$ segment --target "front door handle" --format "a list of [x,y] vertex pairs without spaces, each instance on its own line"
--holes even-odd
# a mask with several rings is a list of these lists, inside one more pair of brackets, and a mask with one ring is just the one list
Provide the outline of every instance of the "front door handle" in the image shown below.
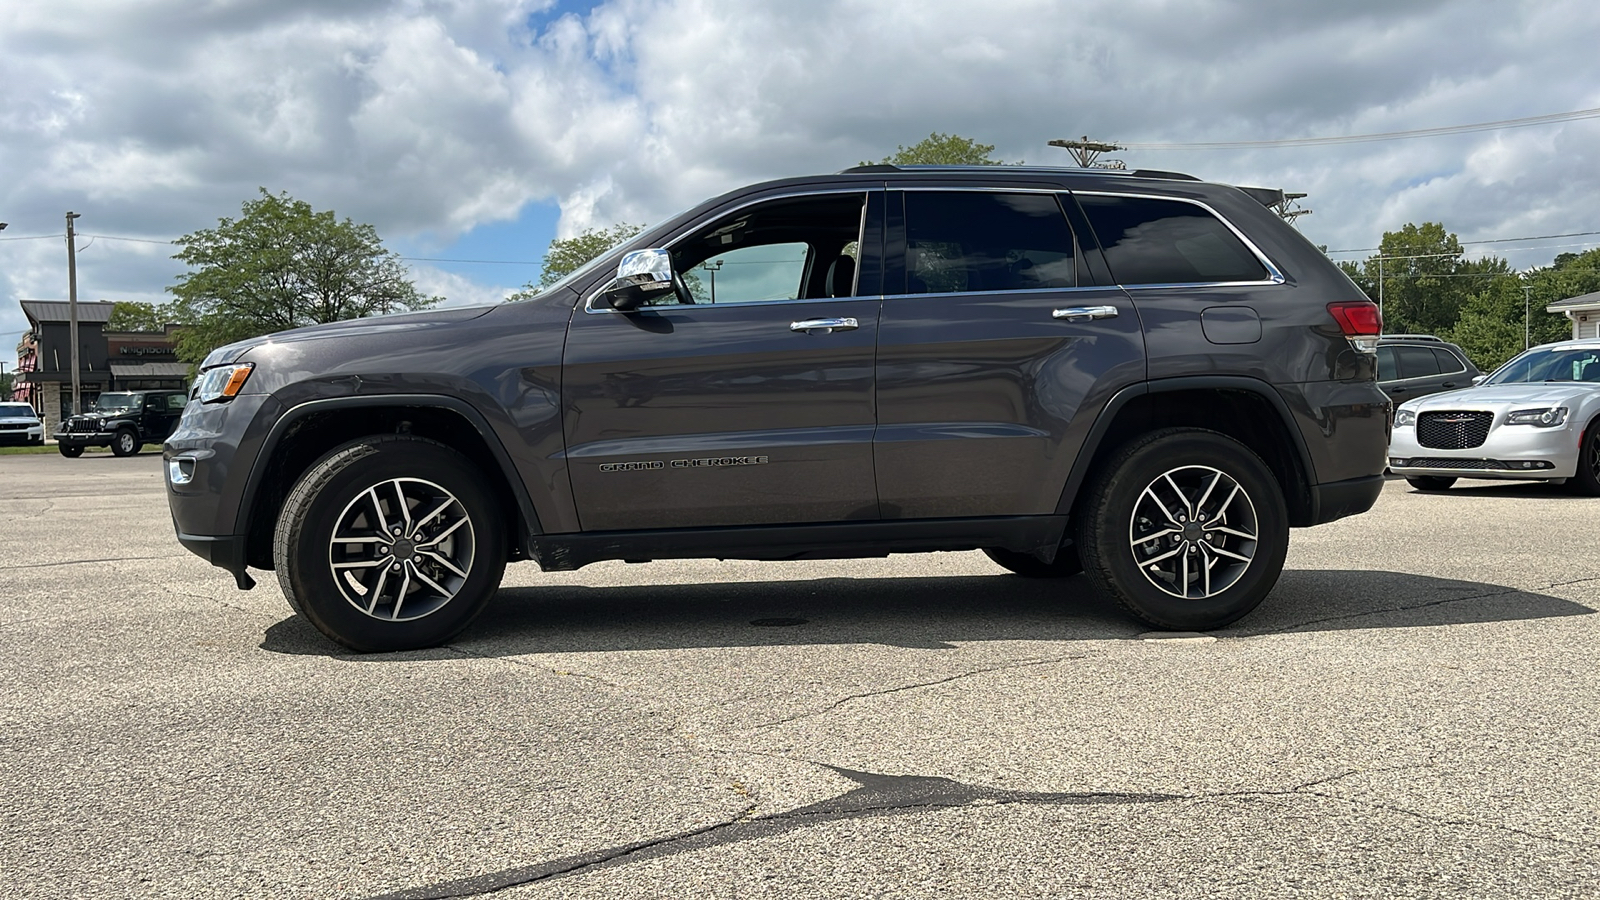
[[851,317],[841,318],[822,318],[797,321],[791,323],[790,330],[794,332],[815,333],[827,334],[836,331],[845,331],[854,330],[859,327],[858,319]]
[[1054,310],[1052,314],[1053,318],[1073,322],[1086,321],[1118,317],[1118,309],[1114,306],[1074,307]]
[[1450,388],[1455,388],[1457,385],[1457,383],[1453,381],[1446,381],[1448,382],[1443,382],[1442,387],[1449,389]]

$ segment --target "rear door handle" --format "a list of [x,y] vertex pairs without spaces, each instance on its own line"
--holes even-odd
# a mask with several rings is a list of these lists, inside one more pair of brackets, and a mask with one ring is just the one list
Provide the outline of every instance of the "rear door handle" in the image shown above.
[[1448,381],[1441,384],[1443,388],[1456,388],[1456,382],[1452,381]]
[[1061,309],[1055,309],[1052,313],[1053,318],[1072,322],[1111,318],[1118,317],[1118,309],[1114,306],[1073,307]]
[[795,332],[827,334],[836,331],[856,330],[859,326],[858,319],[851,317],[842,318],[821,318],[796,321],[790,324],[790,330]]

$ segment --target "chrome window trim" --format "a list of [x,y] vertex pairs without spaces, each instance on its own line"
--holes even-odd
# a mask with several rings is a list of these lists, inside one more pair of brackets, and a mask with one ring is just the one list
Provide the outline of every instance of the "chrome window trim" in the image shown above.
[[1281,270],[1245,233],[1209,204],[1195,199],[1159,194],[1086,190],[1068,192],[1080,196],[1095,196],[1161,200],[1191,204],[1204,210],[1224,225],[1253,253],[1269,274],[1268,280],[1258,280],[1221,282],[1215,281],[1195,282],[1120,284],[1124,289],[1139,290],[1161,288],[1229,287],[1281,285],[1287,281]]
[[[656,249],[670,250],[701,226],[724,216],[733,215],[744,209],[770,201],[837,194],[860,194],[863,199],[861,216],[858,222],[857,244],[862,242],[870,191],[886,189],[881,184],[871,187],[854,186],[799,191],[765,195],[754,198],[728,209],[715,212],[686,226],[677,237]],[[676,304],[657,306],[642,306],[632,312],[648,310],[730,307],[759,305],[764,306],[799,303],[832,302],[867,299],[859,296],[840,298],[800,298],[773,300],[731,301],[713,304]],[[593,301],[612,281],[608,280],[584,297],[583,309],[586,314],[617,314],[626,315],[632,313],[610,308],[594,308]],[[854,288],[858,289],[860,270],[858,266]]]
[[1070,287],[1016,289],[992,291],[964,291],[929,293],[900,293],[883,295],[882,299],[886,300],[909,298],[929,298],[982,295],[987,296],[1055,294],[1062,293],[1101,292],[1115,292],[1122,289],[1119,285],[1109,284],[1107,285],[1081,285]]

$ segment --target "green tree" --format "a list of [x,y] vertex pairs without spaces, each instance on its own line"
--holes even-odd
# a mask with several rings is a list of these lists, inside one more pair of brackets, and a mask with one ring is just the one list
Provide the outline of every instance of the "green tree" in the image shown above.
[[[934,132],[924,139],[909,147],[900,144],[895,153],[881,160],[879,164],[900,165],[1006,165],[1004,161],[992,159],[990,155],[995,149],[994,145],[980,144],[971,139],[957,135]],[[871,164],[863,161],[862,165]]]
[[188,323],[178,334],[178,358],[196,363],[215,347],[254,336],[290,328],[431,306],[443,298],[422,296],[407,276],[407,269],[396,254],[385,250],[373,226],[335,218],[333,211],[314,211],[309,204],[261,188],[260,197],[244,202],[240,219],[221,218],[217,227],[193,232],[175,241],[183,249],[173,256],[191,267],[168,290],[176,297],[171,309],[178,320]]
[[1436,222],[1419,225],[1407,223],[1400,231],[1384,233],[1378,254],[1358,264],[1344,263],[1340,265],[1374,301],[1383,304],[1385,331],[1389,333],[1421,333],[1442,335],[1454,327],[1468,299],[1491,279],[1510,273],[1506,261],[1492,257],[1480,260],[1466,260],[1458,238]]
[[119,332],[147,332],[160,333],[164,331],[165,325],[177,321],[170,306],[166,304],[158,305],[149,303],[129,301],[119,301],[114,303],[113,310],[104,327],[104,331]]
[[607,228],[590,228],[571,238],[558,238],[552,240],[542,260],[542,269],[538,282],[529,282],[505,299],[509,302],[524,300],[534,296],[604,253],[637,235],[643,227],[626,223],[619,223]]

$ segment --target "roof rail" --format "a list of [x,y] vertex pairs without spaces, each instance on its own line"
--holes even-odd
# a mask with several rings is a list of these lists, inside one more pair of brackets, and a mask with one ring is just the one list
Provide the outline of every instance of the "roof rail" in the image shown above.
[[1129,171],[1125,170],[1063,166],[1021,166],[1005,164],[993,165],[920,164],[910,165],[899,165],[884,163],[856,165],[842,170],[838,174],[860,174],[906,172],[971,172],[975,171],[1002,172],[1016,171],[1106,175],[1117,177],[1130,177],[1190,181],[1201,181],[1197,177],[1183,173],[1145,169]]

